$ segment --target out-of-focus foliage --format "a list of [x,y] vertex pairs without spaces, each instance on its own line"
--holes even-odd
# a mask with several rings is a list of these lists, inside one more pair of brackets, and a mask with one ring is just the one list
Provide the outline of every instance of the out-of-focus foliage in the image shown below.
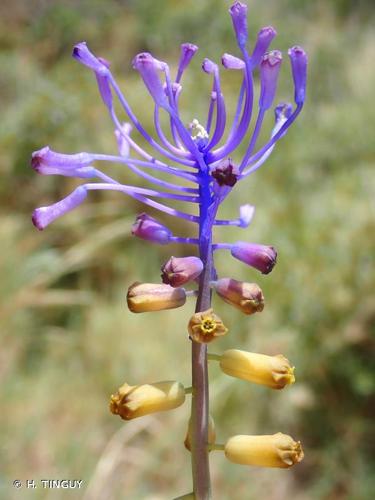
[[[66,499],[78,492],[41,489],[40,478],[83,478],[85,500],[108,498],[138,500],[171,498],[190,490],[189,455],[182,446],[189,410],[188,404],[174,412],[124,424],[108,413],[108,395],[126,380],[131,384],[174,378],[189,384],[190,372],[186,325],[193,308],[192,302],[183,309],[149,315],[132,315],[125,307],[124,297],[127,286],[134,280],[159,280],[159,266],[178,249],[147,245],[130,237],[130,223],[142,207],[115,193],[90,195],[87,203],[39,234],[29,222],[33,208],[59,199],[76,185],[76,180],[40,177],[29,168],[30,153],[46,144],[61,152],[116,150],[111,123],[99,98],[93,76],[69,57],[76,41],[87,40],[96,52],[111,60],[119,81],[141,119],[150,127],[152,119],[144,102],[146,92],[131,68],[131,58],[137,51],[151,50],[160,58],[177,62],[179,42],[190,41],[202,46],[197,59],[209,56],[217,60],[224,51],[237,53],[227,13],[228,2],[216,0],[174,2],[170,0],[89,1],[3,0],[0,4],[0,161],[1,181],[0,252],[1,410],[0,497],[5,498]],[[248,318],[215,299],[215,306],[231,332],[214,346],[217,353],[231,346],[270,354],[282,352],[296,365],[297,384],[277,393],[227,377],[211,366],[211,401],[219,442],[232,434],[286,432],[303,441],[307,458],[292,471],[255,470],[230,464],[217,451],[211,457],[215,499],[369,500],[375,491],[370,433],[374,415],[374,381],[373,370],[375,321],[374,264],[375,226],[374,190],[375,59],[374,15],[372,1],[249,1],[251,39],[262,25],[273,24],[280,33],[273,46],[284,50],[295,42],[304,45],[310,56],[309,98],[302,116],[276,148],[270,161],[228,199],[222,215],[235,216],[239,203],[251,202],[257,206],[255,221],[245,233],[238,229],[217,230],[217,240],[247,239],[276,245],[280,260],[272,274],[263,278],[222,252],[217,259],[219,274],[259,282],[268,300],[263,314]],[[185,120],[202,116],[209,86],[196,61],[185,78]],[[225,91],[229,107],[233,109],[239,82],[225,73]],[[280,100],[293,97],[287,60],[281,76]],[[36,490],[14,491],[10,482],[15,478],[37,480]],[[194,234],[188,225],[163,219],[179,234]]]

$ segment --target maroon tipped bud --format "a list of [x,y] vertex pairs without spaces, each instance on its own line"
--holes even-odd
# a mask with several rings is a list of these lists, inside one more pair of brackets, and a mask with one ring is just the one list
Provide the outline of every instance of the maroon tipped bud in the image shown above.
[[243,242],[236,242],[231,249],[231,253],[233,257],[259,270],[263,274],[267,274],[271,272],[276,263],[277,257],[277,252],[274,247],[251,243]]
[[262,291],[257,284],[238,281],[230,278],[222,278],[215,282],[212,283],[218,295],[226,302],[230,304],[244,313],[249,315],[263,310],[264,306],[264,299]]
[[179,287],[197,278],[201,273],[203,269],[203,262],[197,257],[192,256],[180,258],[172,257],[161,267],[162,275],[161,275],[163,283],[171,285],[173,287]]
[[219,186],[228,186],[233,187],[236,183],[238,179],[238,174],[237,169],[229,158],[223,162],[223,163],[212,170],[211,175],[215,179]]
[[132,234],[140,238],[145,240],[150,241],[161,244],[168,244],[172,236],[172,233],[169,229],[154,218],[150,216],[145,213],[141,213],[143,214],[138,215],[135,222],[132,227]]

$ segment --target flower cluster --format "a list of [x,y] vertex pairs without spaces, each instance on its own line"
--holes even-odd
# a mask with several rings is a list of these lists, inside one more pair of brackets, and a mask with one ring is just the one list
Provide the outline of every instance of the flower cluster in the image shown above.
[[[243,241],[232,243],[213,243],[213,226],[229,225],[247,228],[255,212],[251,204],[240,206],[238,218],[226,220],[217,217],[218,208],[233,189],[263,164],[299,114],[304,104],[306,88],[307,56],[302,48],[295,46],[288,50],[294,87],[294,104],[282,103],[274,104],[282,58],[281,52],[269,48],[277,32],[271,27],[264,27],[258,32],[252,51],[248,51],[247,6],[237,1],[229,8],[240,56],[225,53],[220,60],[225,70],[236,71],[241,75],[242,82],[232,124],[228,124],[219,65],[207,58],[202,61],[202,69],[213,82],[204,126],[194,117],[188,125],[182,121],[179,108],[183,75],[199,48],[191,43],[183,43],[176,74],[172,75],[169,66],[149,53],[140,53],[133,59],[133,68],[138,71],[154,104],[154,136],[150,135],[139,121],[117,83],[106,60],[93,54],[84,41],[74,46],[73,57],[94,73],[101,98],[113,123],[118,149],[118,155],[90,153],[65,154],[54,152],[47,146],[32,154],[32,166],[39,174],[68,176],[84,179],[83,183],[64,199],[34,211],[32,221],[40,231],[56,219],[80,205],[91,190],[113,190],[121,192],[158,211],[197,224],[197,238],[177,236],[159,220],[145,213],[140,214],[133,225],[132,234],[140,239],[163,245],[171,243],[195,245],[200,256],[171,257],[161,268],[161,283],[134,283],[128,288],[127,301],[129,309],[135,313],[159,311],[183,306],[189,296],[198,296],[196,310],[187,327],[193,350],[193,387],[185,389],[181,383],[170,381],[133,386],[125,384],[111,397],[110,410],[126,420],[154,412],[176,408],[185,402],[185,394],[192,393],[193,407],[185,444],[195,457],[193,461],[194,492],[197,498],[208,498],[205,488],[205,449],[222,449],[229,460],[236,463],[274,467],[288,467],[304,458],[300,443],[283,434],[264,436],[234,436],[223,445],[216,445],[213,418],[208,414],[207,369],[207,344],[226,334],[229,330],[211,307],[211,295],[213,291],[224,301],[249,316],[264,309],[264,295],[257,284],[239,281],[229,277],[218,277],[214,265],[214,252],[226,249],[236,259],[264,274],[270,273],[276,264],[277,252],[273,246]],[[224,374],[279,390],[294,382],[293,368],[283,355],[271,356],[231,349],[220,355],[208,355],[209,359],[217,360]],[[122,165],[156,187],[150,188],[122,184],[103,171],[108,162]],[[268,141],[258,147],[259,136],[266,113],[274,106],[275,123]],[[250,127],[255,105],[254,74],[259,74],[260,88],[254,127]],[[174,199],[198,208],[194,212],[177,210],[170,203]],[[131,138],[134,127],[153,151],[147,151]],[[233,159],[233,153],[243,141],[247,145],[244,155],[237,163]],[[115,99],[120,103],[129,121],[123,123],[118,115]],[[168,114],[169,131],[162,128],[161,113]]]

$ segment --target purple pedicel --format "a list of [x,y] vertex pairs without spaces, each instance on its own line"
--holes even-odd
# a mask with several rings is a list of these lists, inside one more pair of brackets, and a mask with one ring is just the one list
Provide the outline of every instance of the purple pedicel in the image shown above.
[[248,265],[253,267],[260,271],[263,274],[267,274],[271,272],[276,263],[277,257],[277,252],[275,247],[245,242],[236,242],[231,248],[231,252],[232,256]]
[[33,212],[32,219],[33,224],[40,230],[42,230],[52,222],[56,219],[77,207],[79,205],[84,201],[87,195],[87,192],[85,188],[80,186],[70,194],[66,197],[60,201],[52,205],[38,208]]
[[161,244],[168,244],[172,236],[172,232],[165,226],[156,219],[150,216],[145,213],[141,213],[143,214],[138,215],[135,222],[132,227],[132,233],[133,235],[145,240]]
[[282,60],[282,55],[280,51],[275,50],[267,53],[263,57],[260,66],[261,90],[259,101],[259,107],[265,110],[269,109],[272,105],[276,93],[277,83],[279,73]]
[[295,87],[295,100],[296,104],[302,104],[305,99],[306,88],[307,72],[307,56],[305,52],[302,48],[298,46],[294,46],[288,50],[288,54],[290,58],[292,69],[293,78]]

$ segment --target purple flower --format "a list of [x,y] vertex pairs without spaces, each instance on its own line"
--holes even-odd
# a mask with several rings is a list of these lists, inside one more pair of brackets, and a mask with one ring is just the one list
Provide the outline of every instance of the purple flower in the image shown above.
[[305,99],[306,84],[307,76],[307,56],[303,49],[298,46],[296,46],[289,49],[288,54],[290,58],[292,67],[292,71],[295,87],[295,102],[299,104],[303,103]]
[[59,217],[72,210],[82,203],[87,196],[87,192],[84,187],[80,186],[65,198],[62,200],[52,205],[38,208],[33,212],[32,219],[33,224],[40,230],[42,230],[52,222]]
[[204,265],[202,261],[197,257],[193,256],[178,258],[172,256],[161,268],[162,274],[161,276],[163,283],[171,285],[173,287],[179,287],[196,279],[202,273]]
[[263,274],[267,274],[271,272],[276,263],[277,256],[277,252],[274,247],[251,243],[243,242],[236,242],[231,248],[231,252],[232,256],[248,265],[258,269]]
[[172,236],[172,232],[168,228],[152,217],[145,213],[141,213],[143,214],[138,215],[135,222],[132,227],[132,233],[133,235],[145,240],[150,241],[161,244],[166,244],[170,242]]
[[247,21],[247,5],[237,1],[230,7],[229,12],[232,18],[233,25],[235,32],[238,44],[240,48],[244,48],[246,44],[248,36]]

